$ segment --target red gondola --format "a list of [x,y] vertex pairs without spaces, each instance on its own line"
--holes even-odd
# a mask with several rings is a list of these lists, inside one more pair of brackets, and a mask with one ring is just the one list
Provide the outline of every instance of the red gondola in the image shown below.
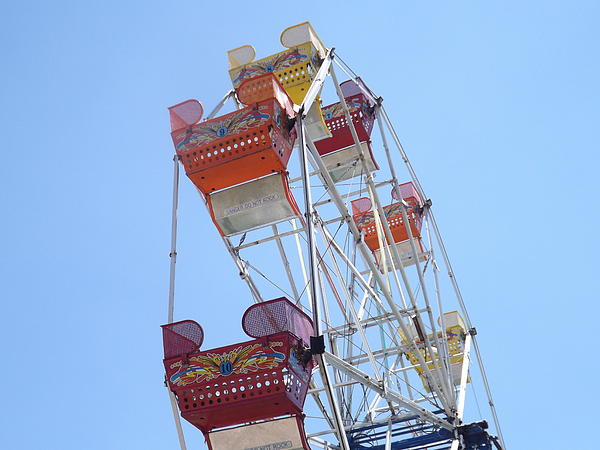
[[169,388],[174,392],[183,418],[205,433],[218,428],[242,424],[254,421],[271,419],[286,415],[301,415],[313,366],[308,349],[312,332],[312,320],[284,297],[250,306],[242,318],[243,329],[253,340],[199,352],[202,333],[200,325],[192,321],[178,322],[162,326],[165,355],[164,363]]
[[169,108],[171,116],[172,136],[176,151],[180,157],[187,175],[198,188],[205,194],[258,178],[267,175],[285,170],[292,151],[296,136],[294,125],[295,114],[292,101],[274,75],[269,73],[246,81],[238,87],[238,97],[247,107],[198,124],[202,114],[189,114],[190,105],[199,104],[196,100],[189,100]]

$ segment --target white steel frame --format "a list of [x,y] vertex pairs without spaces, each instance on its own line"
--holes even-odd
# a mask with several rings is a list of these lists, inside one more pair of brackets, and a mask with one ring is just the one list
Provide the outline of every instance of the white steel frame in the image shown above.
[[[456,387],[451,379],[449,354],[445,333],[437,333],[445,329],[440,272],[436,255],[438,249],[452,289],[444,291],[444,303],[449,296],[458,305],[468,330],[473,329],[430,205],[424,207],[424,237],[428,237],[428,263],[420,262],[416,239],[412,235],[404,203],[401,212],[408,233],[414,268],[394,264],[401,258],[386,220],[379,189],[391,185],[400,200],[399,182],[388,141],[390,137],[406,167],[411,180],[424,201],[427,197],[405,152],[379,97],[374,95],[333,51],[329,50],[299,110],[297,122],[300,175],[290,179],[291,186],[302,190],[304,201],[304,216],[289,222],[287,231],[280,230],[280,224],[262,228],[263,235],[246,243],[234,245],[231,238],[223,237],[224,244],[256,303],[268,299],[250,272],[257,268],[240,254],[272,243],[280,257],[284,278],[289,283],[291,299],[312,314],[315,336],[325,335],[328,351],[316,357],[318,366],[309,391],[315,410],[325,418],[325,429],[309,429],[308,440],[320,448],[349,450],[347,432],[357,427],[375,423],[389,424],[385,448],[392,448],[391,418],[417,414],[420,421],[453,431],[462,423],[472,347],[475,355],[499,440],[505,446],[475,334],[470,332],[465,337],[460,384]],[[303,122],[306,114],[317,97],[329,75],[336,91],[359,154],[360,169],[364,183],[359,189],[340,194],[314,144],[305,133]],[[376,183],[368,169],[355,127],[340,87],[333,63],[358,84],[361,90],[375,105],[375,112],[390,179]],[[391,264],[393,271],[381,273],[345,202],[361,194],[370,196],[381,237],[381,255]],[[174,161],[172,228],[168,323],[173,322],[175,277],[179,166],[177,157]],[[433,371],[413,341],[403,344],[399,330],[408,337],[411,320],[422,330],[427,354],[432,355]],[[187,449],[174,397],[170,394],[181,450]],[[331,230],[332,225],[345,229],[351,245],[349,252]],[[227,93],[206,118],[213,118],[230,98],[239,106],[233,89]],[[432,391],[427,395],[414,376],[417,366],[421,369]],[[419,360],[417,365],[406,365],[402,355],[411,350]],[[295,278],[292,261],[301,270],[302,283]],[[459,449],[459,435],[455,432],[452,449]],[[440,315],[441,329],[435,324],[434,310]],[[360,388],[364,394],[361,402],[357,393]],[[326,404],[319,396],[326,393]],[[374,336],[374,330],[379,332],[379,341]],[[427,280],[427,263],[431,268]],[[323,439],[329,434],[331,441]]]

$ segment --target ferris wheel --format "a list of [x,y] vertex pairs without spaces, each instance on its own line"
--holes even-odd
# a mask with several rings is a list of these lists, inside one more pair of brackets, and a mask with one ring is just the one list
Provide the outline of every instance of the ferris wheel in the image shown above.
[[[175,148],[170,286],[167,324],[162,326],[166,380],[181,448],[186,449],[180,416],[200,430],[212,450],[297,449],[506,449],[473,327],[434,217],[432,204],[421,185],[379,96],[332,50],[325,47],[308,21],[285,29],[280,38],[284,51],[256,61],[254,48],[246,45],[228,52],[229,74],[234,87],[205,118],[202,103],[191,99],[169,108]],[[245,342],[224,342],[222,347],[204,350],[202,325],[192,320],[173,321],[179,171],[181,166],[200,194],[238,274],[249,288],[247,312],[239,319],[250,339]],[[467,393],[475,385],[485,395],[488,412],[475,419]],[[232,112],[220,113],[227,103],[233,106]],[[335,100],[329,104],[323,101],[328,94]]]

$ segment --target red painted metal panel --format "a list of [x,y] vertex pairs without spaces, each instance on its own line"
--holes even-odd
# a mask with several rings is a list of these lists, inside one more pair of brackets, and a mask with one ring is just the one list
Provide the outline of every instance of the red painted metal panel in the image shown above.
[[[329,130],[333,136],[314,143],[320,155],[325,155],[332,152],[355,144],[342,107],[340,102],[329,105],[322,109],[325,122]],[[364,94],[360,93],[346,98],[345,99],[360,142],[364,142],[369,141],[375,118],[374,108]]]
[[204,334],[202,327],[196,322],[192,320],[185,320],[161,326],[163,333],[163,338],[164,358],[168,359],[195,352],[199,349],[203,342]]
[[258,303],[247,309],[242,319],[242,325],[245,332],[252,337],[257,338],[274,334],[283,331],[288,331],[301,338],[306,345],[310,346],[310,338],[313,334],[313,323],[309,316],[307,315],[285,297],[281,297],[276,299]]
[[204,194],[255,179],[274,172],[285,171],[297,135],[293,126],[293,117],[289,116],[291,102],[287,95],[283,96],[274,88],[277,97],[284,99],[283,104],[276,98],[270,98],[217,118],[171,132],[177,155],[180,156],[187,175]]
[[164,361],[169,388],[175,393],[182,417],[204,432],[215,428],[228,426],[290,414],[301,414],[313,366],[312,360],[303,367],[301,355],[305,348],[301,340],[289,332],[283,332],[254,340],[191,354],[186,357],[169,359]]

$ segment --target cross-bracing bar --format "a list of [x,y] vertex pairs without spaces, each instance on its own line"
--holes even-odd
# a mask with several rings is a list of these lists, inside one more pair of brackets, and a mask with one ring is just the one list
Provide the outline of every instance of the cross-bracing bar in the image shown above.
[[[362,239],[360,233],[336,187],[315,146],[310,140],[307,140],[308,148],[321,173],[321,176],[327,187],[328,191],[343,219],[347,223],[348,227],[354,238],[365,264],[367,265],[381,289],[383,295],[401,330],[407,336],[411,335],[394,300],[390,291],[387,286],[374,262],[370,251]],[[424,359],[415,343],[411,339],[408,345],[411,345],[416,356],[419,361],[424,372],[430,374],[429,376],[433,377],[427,363]],[[437,391],[439,398],[443,396]],[[376,299],[378,295],[373,291]],[[365,172],[368,172],[365,167]]]
[[[448,255],[431,208],[427,208],[428,218],[435,236],[452,285],[467,327],[471,330],[472,326],[467,309]],[[476,357],[482,378],[488,401],[498,436],[502,447],[506,448],[491,390],[479,348],[477,339],[474,336],[473,343]],[[425,200],[427,197],[409,160],[398,136],[383,105],[381,109],[383,119],[408,170],[420,196]]]
[[325,358],[329,364],[335,367],[339,370],[346,373],[349,377],[358,381],[363,385],[377,392],[381,397],[390,402],[394,402],[404,407],[418,415],[425,420],[429,422],[451,431],[454,429],[453,425],[437,416],[430,411],[420,406],[407,398],[372,379],[371,377],[352,365],[328,352],[325,352]]
[[[383,227],[385,237],[392,251],[393,259],[401,263],[401,257],[397,248],[388,222],[377,192],[374,185],[373,177],[367,167],[359,138],[336,75],[333,67],[330,67],[330,73],[339,98],[340,103],[345,114],[347,125],[350,131],[360,157],[359,159],[363,167],[363,171],[366,175],[365,180],[369,188],[370,194],[380,217],[382,218],[381,223]],[[440,399],[447,414],[452,414],[454,400],[449,391],[449,385],[442,375],[437,359],[432,356],[432,362],[434,367],[433,376],[428,371],[426,376],[432,380],[434,389],[439,390]],[[404,268],[402,264],[398,265],[405,289],[414,308],[417,308],[417,302]],[[430,355],[434,355],[433,347],[426,333],[423,334],[424,341],[427,349]],[[415,318],[422,330],[426,330],[420,315],[416,313]],[[404,218],[405,224],[409,225],[404,208],[400,208]],[[418,265],[418,256],[415,249],[414,256],[417,260],[415,261]],[[399,285],[399,294],[402,295],[402,289]],[[426,293],[424,283],[422,287],[424,293]],[[409,333],[405,336],[412,336]],[[420,277],[420,281],[424,282]],[[414,241],[412,245],[414,248]]]

